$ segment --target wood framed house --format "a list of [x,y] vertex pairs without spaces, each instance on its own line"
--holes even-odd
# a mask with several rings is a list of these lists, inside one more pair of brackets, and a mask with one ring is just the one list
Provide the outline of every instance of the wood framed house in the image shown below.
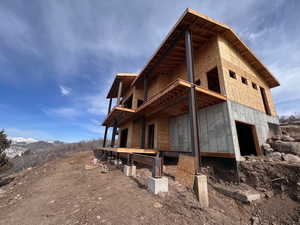
[[[199,154],[203,156],[231,158],[239,161],[241,155],[258,155],[263,154],[261,147],[272,131],[279,123],[270,89],[280,85],[278,81],[230,27],[205,16],[191,9],[187,9],[169,33],[165,39],[139,74],[117,74],[107,96],[110,101],[108,114],[103,123],[106,128],[103,149],[110,150],[118,149],[123,152],[155,152],[159,151],[171,153],[185,152],[192,153],[199,158]],[[107,131],[109,127],[113,127],[111,146],[107,146]],[[118,99],[116,107],[111,107],[113,97]],[[118,133],[118,139],[114,138]]]

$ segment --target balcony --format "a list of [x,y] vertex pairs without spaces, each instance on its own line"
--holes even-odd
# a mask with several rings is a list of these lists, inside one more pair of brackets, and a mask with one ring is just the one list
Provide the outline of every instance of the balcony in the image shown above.
[[[188,93],[189,89],[193,87],[194,84],[181,79],[177,79],[169,85],[158,93],[150,98],[142,105],[136,109],[130,109],[118,106],[114,108],[107,117],[103,123],[103,125],[108,126],[119,126],[131,120],[136,119],[142,116],[148,117],[152,115],[160,113],[161,114],[172,116],[180,115],[188,112]],[[198,109],[203,108],[223,102],[227,100],[226,96],[220,94],[200,87],[201,86],[195,86],[196,93],[196,97],[197,105]]]

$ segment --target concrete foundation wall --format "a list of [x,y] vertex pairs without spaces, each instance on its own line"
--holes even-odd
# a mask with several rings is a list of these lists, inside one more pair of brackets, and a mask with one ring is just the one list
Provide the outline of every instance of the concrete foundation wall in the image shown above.
[[[229,118],[227,104],[228,103],[224,102],[198,111],[199,124],[200,134],[200,147],[202,152],[219,153],[234,153],[233,141],[232,139],[231,124]],[[170,128],[170,149],[180,151],[191,151],[190,145],[191,141],[190,134],[190,124],[188,114],[186,114],[179,116],[170,118],[169,124]]]
[[234,151],[236,155],[236,159],[239,160],[240,158],[240,151],[237,134],[235,121],[245,122],[250,124],[255,125],[256,130],[258,138],[260,148],[262,144],[267,140],[269,131],[269,127],[268,123],[279,124],[279,120],[278,117],[274,116],[269,116],[266,114],[262,112],[257,110],[238,103],[230,101],[227,101],[228,108],[231,122],[231,128],[233,137],[234,145]]
[[[238,161],[240,158],[240,152],[235,121],[244,122],[250,124],[255,125],[256,130],[260,147],[267,140],[269,132],[269,127],[268,123],[279,124],[278,117],[269,116],[264,113],[257,110],[235,102],[227,101],[198,111],[200,135],[200,147],[202,152],[217,153],[234,153]],[[185,114],[180,116],[170,118],[169,121],[170,143],[170,150],[191,152],[190,124],[188,114]]]

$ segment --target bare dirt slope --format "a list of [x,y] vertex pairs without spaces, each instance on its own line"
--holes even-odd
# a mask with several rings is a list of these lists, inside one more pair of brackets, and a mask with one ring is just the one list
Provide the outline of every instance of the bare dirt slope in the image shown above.
[[[151,173],[145,169],[138,170],[136,179],[125,177],[119,169],[113,169],[107,173],[101,173],[99,169],[85,170],[85,164],[92,155],[92,152],[81,152],[65,158],[55,160],[47,163],[42,166],[24,171],[14,175],[15,179],[10,184],[1,187],[0,196],[0,224],[13,225],[22,225],[102,224],[176,224],[180,225],[187,224],[214,224],[218,225],[241,224],[252,224],[259,222],[258,224],[278,224],[298,224],[300,216],[299,204],[284,195],[276,196],[271,199],[249,205],[240,203],[222,195],[209,187],[210,202],[211,206],[208,210],[201,210],[192,192],[170,179],[170,192],[165,196],[154,196],[146,190],[146,177]],[[251,218],[257,219],[251,223]]]

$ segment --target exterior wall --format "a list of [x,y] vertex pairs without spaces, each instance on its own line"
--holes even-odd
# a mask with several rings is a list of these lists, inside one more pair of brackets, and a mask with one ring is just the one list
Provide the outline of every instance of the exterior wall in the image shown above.
[[231,128],[233,137],[234,145],[234,150],[236,157],[237,160],[241,159],[240,158],[240,152],[237,134],[236,128],[235,121],[245,122],[250,124],[255,125],[257,135],[260,148],[265,141],[266,141],[268,137],[269,129],[268,123],[279,124],[279,122],[278,117],[273,116],[269,116],[262,112],[238,103],[230,101],[226,101],[228,102],[228,106],[231,124]]
[[[218,153],[234,153],[233,143],[229,117],[227,103],[225,102],[199,110],[198,112],[200,135],[200,144],[201,152]],[[170,118],[170,150],[185,151],[191,151],[191,145],[190,124],[188,114],[186,114],[179,116]]]
[[[250,124],[255,125],[257,135],[259,144],[260,147],[268,139],[269,129],[268,123],[279,124],[278,117],[269,116],[264,113],[257,110],[232,101],[229,101],[202,109],[198,111],[200,138],[200,146],[201,152],[218,153],[231,153],[235,154],[237,160],[240,160],[240,152],[235,122],[236,121],[244,122]],[[190,136],[190,124],[188,114],[175,117],[171,117],[169,120],[170,144],[170,150],[179,151],[191,151],[190,144],[191,143]]]
[[[194,50],[194,57],[195,81],[200,78],[201,84],[200,86],[207,89],[208,87],[207,81],[207,77],[206,73],[212,69],[216,67],[218,68],[220,84],[221,89],[221,93],[225,95],[225,89],[221,66],[220,61],[217,38],[213,38],[204,45],[204,46],[198,49]],[[185,60],[175,68],[173,71],[168,74],[163,74],[154,78],[149,82],[148,91],[148,98],[150,98],[161,91],[163,89],[178,78],[182,79],[187,80],[187,76]]]
[[123,125],[119,128],[118,144],[119,147],[120,145],[120,137],[121,131],[127,128],[128,128],[127,144],[127,147],[132,147],[132,137],[136,134],[133,134],[134,130],[133,132],[133,122],[129,122]]
[[[218,37],[218,44],[219,48],[224,79],[225,84],[226,92],[228,99],[253,108],[263,112],[265,112],[264,106],[261,94],[259,89],[255,90],[252,86],[252,82],[256,83],[259,86],[264,88],[266,92],[267,97],[271,112],[271,115],[276,116],[276,112],[274,104],[272,99],[271,90],[265,82],[259,75],[252,66],[247,63],[243,58],[230,44],[226,39],[222,37]],[[229,75],[229,69],[236,73],[238,79],[231,78]],[[245,77],[248,81],[248,85],[243,84],[240,77]]]

